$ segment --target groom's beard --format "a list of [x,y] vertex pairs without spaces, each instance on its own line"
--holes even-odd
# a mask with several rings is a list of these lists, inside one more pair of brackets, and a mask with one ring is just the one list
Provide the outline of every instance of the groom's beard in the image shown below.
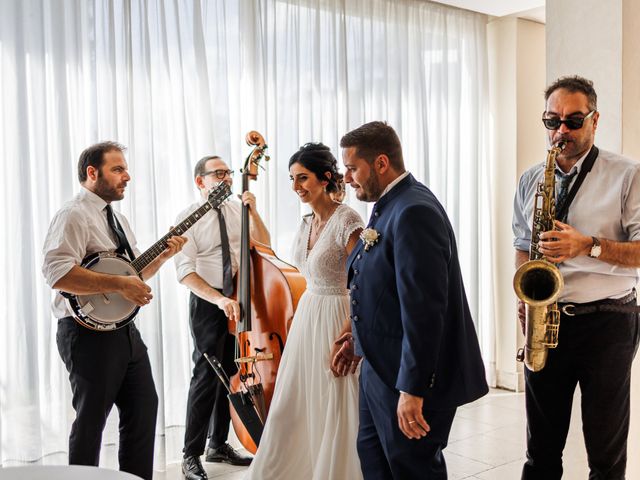
[[379,179],[372,167],[370,174],[365,183],[361,184],[360,191],[360,195],[355,195],[359,200],[367,202],[373,202],[377,201],[380,197],[382,193],[383,189],[380,185]]

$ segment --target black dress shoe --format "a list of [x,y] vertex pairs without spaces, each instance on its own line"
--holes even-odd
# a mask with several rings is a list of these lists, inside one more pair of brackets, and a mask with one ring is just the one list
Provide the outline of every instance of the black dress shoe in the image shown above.
[[183,458],[182,465],[182,472],[184,475],[186,480],[207,480],[208,478],[202,466],[199,456],[188,456]]
[[224,462],[233,465],[246,466],[250,465],[253,457],[240,454],[227,443],[226,443],[216,448],[207,448],[205,458],[206,462]]

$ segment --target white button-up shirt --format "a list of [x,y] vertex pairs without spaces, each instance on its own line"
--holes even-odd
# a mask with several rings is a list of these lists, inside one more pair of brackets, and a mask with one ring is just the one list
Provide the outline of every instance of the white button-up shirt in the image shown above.
[[[50,224],[43,248],[44,261],[42,267],[43,274],[48,285],[52,287],[71,270],[73,266],[80,265],[86,256],[103,251],[116,251],[118,244],[115,236],[108,224],[105,209],[107,204],[101,197],[81,186],[80,192],[57,212]],[[136,256],[140,253],[136,247],[136,239],[126,218],[114,210],[116,216]],[[67,307],[63,298],[58,291],[52,305],[53,314],[58,318],[73,315]]]
[[[587,175],[568,210],[567,223],[585,235],[622,242],[640,240],[640,163],[601,149],[592,169]],[[638,269],[618,266],[585,256],[577,256],[558,265],[564,279],[565,286],[558,301],[582,303],[609,298],[619,298],[630,292],[638,282]],[[517,250],[529,251],[531,236],[534,196],[538,182],[543,181],[545,163],[530,168],[522,176],[515,196],[513,221],[514,245]],[[586,155],[572,168],[580,172]],[[556,195],[562,173],[556,170]]]
[[[183,234],[188,240],[181,251],[174,258],[178,282],[189,274],[195,272],[211,286],[221,291],[223,286],[223,263],[218,214],[214,209],[206,213],[193,227]],[[241,216],[242,206],[239,201],[232,200],[222,204],[221,209],[224,216],[228,234],[233,275],[238,271],[241,230]],[[176,224],[182,221],[203,204],[204,200],[191,205],[179,214],[176,220]]]

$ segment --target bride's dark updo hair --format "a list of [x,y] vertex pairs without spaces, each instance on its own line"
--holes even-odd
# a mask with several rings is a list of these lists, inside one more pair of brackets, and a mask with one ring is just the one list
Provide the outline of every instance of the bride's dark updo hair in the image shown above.
[[[298,163],[308,170],[314,173],[319,181],[328,181],[326,188],[327,193],[333,193],[340,190],[339,183],[342,182],[343,175],[338,172],[338,165],[336,159],[331,152],[329,147],[321,143],[307,143],[291,156],[288,166],[289,170],[293,164]],[[328,172],[330,176],[325,175]]]

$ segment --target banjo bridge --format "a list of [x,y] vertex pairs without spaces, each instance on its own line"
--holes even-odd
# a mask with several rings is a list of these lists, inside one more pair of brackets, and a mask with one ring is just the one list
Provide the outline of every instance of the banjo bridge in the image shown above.
[[95,308],[92,302],[88,302],[80,308],[80,310],[85,316],[89,316],[90,313],[94,311]]

